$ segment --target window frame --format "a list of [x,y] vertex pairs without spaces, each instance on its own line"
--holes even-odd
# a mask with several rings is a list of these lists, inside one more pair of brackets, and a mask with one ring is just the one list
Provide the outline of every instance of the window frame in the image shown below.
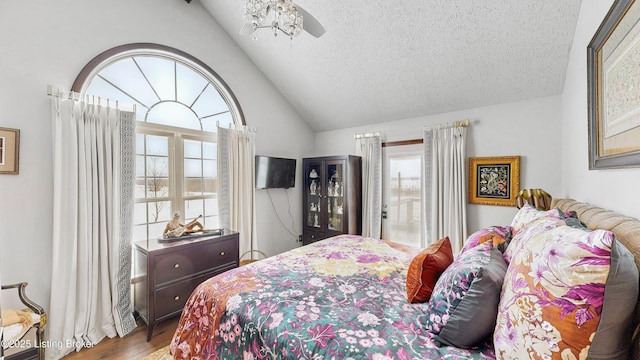
[[[186,216],[186,202],[192,200],[201,200],[206,207],[206,199],[217,199],[218,190],[214,194],[187,195],[186,190],[184,147],[185,140],[216,143],[217,137],[215,132],[204,130],[201,122],[199,130],[179,127],[151,122],[147,122],[148,111],[144,119],[136,119],[136,134],[161,136],[167,138],[168,153],[167,166],[168,177],[167,181],[168,193],[166,197],[157,198],[148,196],[147,189],[148,173],[146,143],[144,151],[144,178],[145,184],[144,197],[135,199],[135,204],[145,204],[146,238],[150,239],[154,237],[150,232],[150,228],[164,222],[165,220],[152,221],[148,205],[156,201],[167,201],[170,205],[169,214],[179,210],[182,215],[182,219],[185,223],[191,219]],[[135,43],[118,46],[103,52],[92,59],[81,71],[72,85],[72,91],[84,94],[94,78],[102,71],[114,63],[123,59],[144,56],[158,57],[177,62],[191,69],[199,74],[211,84],[226,103],[233,122],[238,125],[245,125],[244,115],[236,97],[219,75],[204,63],[192,56],[179,50],[167,46],[148,43]],[[149,111],[158,103],[149,106]],[[200,161],[205,161],[202,153]],[[203,171],[201,178],[205,179]],[[219,179],[219,173],[214,178]],[[201,188],[202,193],[206,190]]]
[[112,63],[126,57],[146,55],[165,57],[174,60],[177,58],[182,58],[184,64],[192,67],[195,71],[199,72],[209,79],[212,84],[214,85],[229,107],[233,119],[236,124],[246,125],[244,114],[239,102],[234,94],[226,83],[216,72],[203,62],[191,55],[182,51],[168,46],[151,43],[134,43],[117,46],[101,53],[88,62],[77,76],[71,88],[72,91],[83,94],[89,84],[89,82],[100,70]]

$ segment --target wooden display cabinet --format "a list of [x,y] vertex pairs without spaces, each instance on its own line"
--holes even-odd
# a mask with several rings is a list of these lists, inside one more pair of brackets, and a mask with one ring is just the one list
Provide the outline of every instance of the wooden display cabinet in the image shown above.
[[303,241],[304,245],[333,236],[340,234],[361,234],[361,215],[362,211],[361,198],[361,157],[348,155],[327,157],[303,158]]

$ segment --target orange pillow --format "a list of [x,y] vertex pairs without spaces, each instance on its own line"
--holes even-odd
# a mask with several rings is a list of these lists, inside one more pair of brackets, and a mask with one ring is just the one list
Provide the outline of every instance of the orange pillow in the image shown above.
[[453,261],[453,255],[450,241],[447,236],[430,245],[417,255],[412,260],[407,273],[406,286],[408,301],[412,303],[425,302],[429,300],[434,287],[439,277],[444,271]]

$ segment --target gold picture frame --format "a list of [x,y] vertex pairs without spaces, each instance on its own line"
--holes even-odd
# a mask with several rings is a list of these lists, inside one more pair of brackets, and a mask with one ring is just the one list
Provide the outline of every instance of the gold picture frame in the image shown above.
[[509,206],[515,206],[515,199],[519,191],[520,183],[520,156],[504,156],[500,157],[483,157],[469,158],[469,175],[468,202],[474,204]]
[[19,171],[19,141],[20,129],[0,128],[0,174],[9,174],[16,175]]
[[640,3],[633,0],[616,0],[593,37],[587,48],[588,110],[588,123],[589,169],[623,168],[640,166],[640,99],[637,94],[640,83],[640,70],[637,65],[640,60]]

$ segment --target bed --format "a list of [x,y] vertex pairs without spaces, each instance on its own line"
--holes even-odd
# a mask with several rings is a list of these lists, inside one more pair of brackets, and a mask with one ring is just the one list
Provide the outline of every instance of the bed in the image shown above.
[[[223,273],[202,283],[188,300],[170,346],[170,353],[177,359],[273,359],[495,359],[491,336],[468,349],[441,345],[424,326],[428,316],[427,303],[408,303],[405,280],[409,263],[420,250],[381,240],[351,235],[342,235],[309,245]],[[640,266],[640,221],[569,199],[553,201],[563,211],[574,211],[589,227],[611,230],[633,255]],[[640,306],[636,306],[633,323],[633,341],[631,358],[637,358],[639,353],[638,324],[640,320]]]
[[405,286],[407,265],[419,250],[380,240],[352,235],[342,235],[312,244],[226,272],[201,284],[188,301],[170,347],[175,359],[224,359],[239,358],[248,359],[271,358],[294,359],[395,359],[440,358],[446,356],[450,359],[490,359],[495,357],[489,341],[477,348],[461,349],[437,346],[429,332],[421,325],[428,315],[425,310],[426,304],[408,304]]

